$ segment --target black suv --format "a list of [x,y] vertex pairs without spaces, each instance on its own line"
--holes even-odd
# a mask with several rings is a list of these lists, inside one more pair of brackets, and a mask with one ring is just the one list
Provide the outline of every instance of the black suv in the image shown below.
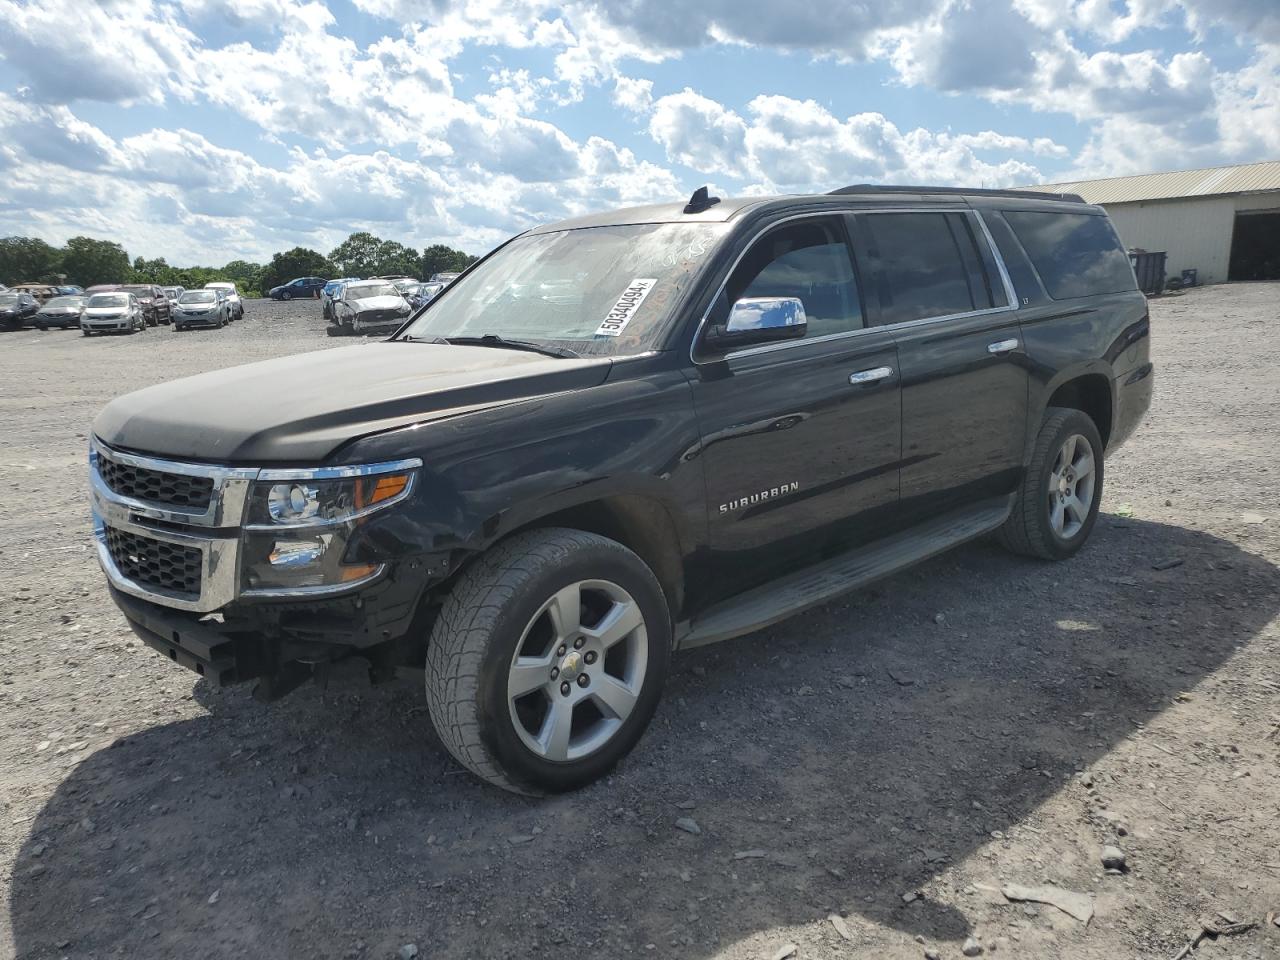
[[270,361],[154,386],[113,401],[93,423],[91,486],[99,553],[114,599],[144,641],[216,684],[257,679],[256,695],[270,700],[352,656],[367,661],[372,680],[424,676],[429,711],[448,750],[478,776],[508,789],[533,793],[572,789],[602,775],[637,742],[655,710],[673,651],[749,633],[970,539],[994,533],[1016,552],[1052,561],[1071,557],[1089,538],[1102,494],[1104,458],[1132,433],[1152,398],[1148,310],[1125,253],[1104,211],[1071,195],[857,186],[828,195],[718,201],[700,189],[688,203],[628,209],[536,228],[500,246],[443,291],[386,342]]

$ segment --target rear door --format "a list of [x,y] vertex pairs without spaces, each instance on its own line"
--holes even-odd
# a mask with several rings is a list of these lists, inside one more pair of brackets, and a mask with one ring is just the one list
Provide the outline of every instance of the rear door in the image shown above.
[[897,352],[892,334],[868,325],[864,296],[847,241],[847,217],[816,214],[787,220],[762,233],[744,250],[711,311],[710,322],[722,322],[733,302],[743,297],[796,297],[804,304],[808,326],[805,338],[736,350],[722,356],[706,355],[695,342],[694,400],[701,432],[711,534],[712,574],[709,599],[719,599],[786,572],[856,537],[867,537],[890,524],[897,505],[900,410]]
[[1026,355],[1010,285],[977,215],[966,209],[946,211],[890,211],[859,214],[857,219],[874,275],[883,324],[895,332],[902,382],[902,422],[901,517],[906,523],[1015,490],[1021,476],[1027,414],[1028,380]]

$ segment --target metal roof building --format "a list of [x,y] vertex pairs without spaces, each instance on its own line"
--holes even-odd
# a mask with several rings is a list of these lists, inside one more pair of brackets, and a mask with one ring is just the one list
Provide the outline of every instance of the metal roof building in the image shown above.
[[1167,275],[1177,277],[1185,270],[1195,270],[1198,284],[1234,280],[1280,280],[1280,160],[1258,163],[1033,186],[1024,189],[1056,193],[1078,193],[1085,201],[1105,206],[1127,247],[1168,252]]

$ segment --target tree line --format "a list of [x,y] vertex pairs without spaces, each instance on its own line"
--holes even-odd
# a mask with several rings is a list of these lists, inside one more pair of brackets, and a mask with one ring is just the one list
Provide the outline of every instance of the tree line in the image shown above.
[[244,294],[255,297],[298,276],[367,277],[378,275],[408,275],[425,279],[435,273],[461,271],[477,257],[439,243],[419,251],[394,241],[385,241],[367,232],[355,232],[327,255],[302,246],[274,254],[266,265],[238,259],[219,267],[169,265],[164,258],[130,258],[121,244],[87,237],[71,237],[63,247],[55,247],[37,238],[11,236],[0,239],[0,282],[9,285],[27,282],[87,286],[117,283],[148,283],[195,288],[215,280],[234,281]]

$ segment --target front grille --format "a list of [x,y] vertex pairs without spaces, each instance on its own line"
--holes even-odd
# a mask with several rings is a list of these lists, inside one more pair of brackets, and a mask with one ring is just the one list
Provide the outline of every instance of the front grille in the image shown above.
[[197,549],[141,536],[107,527],[105,531],[107,548],[116,566],[124,576],[140,584],[196,597],[200,595],[202,561],[201,552]]
[[114,461],[101,455],[98,460],[98,470],[107,486],[120,495],[140,500],[173,506],[203,509],[209,506],[214,484],[212,478],[157,471]]

